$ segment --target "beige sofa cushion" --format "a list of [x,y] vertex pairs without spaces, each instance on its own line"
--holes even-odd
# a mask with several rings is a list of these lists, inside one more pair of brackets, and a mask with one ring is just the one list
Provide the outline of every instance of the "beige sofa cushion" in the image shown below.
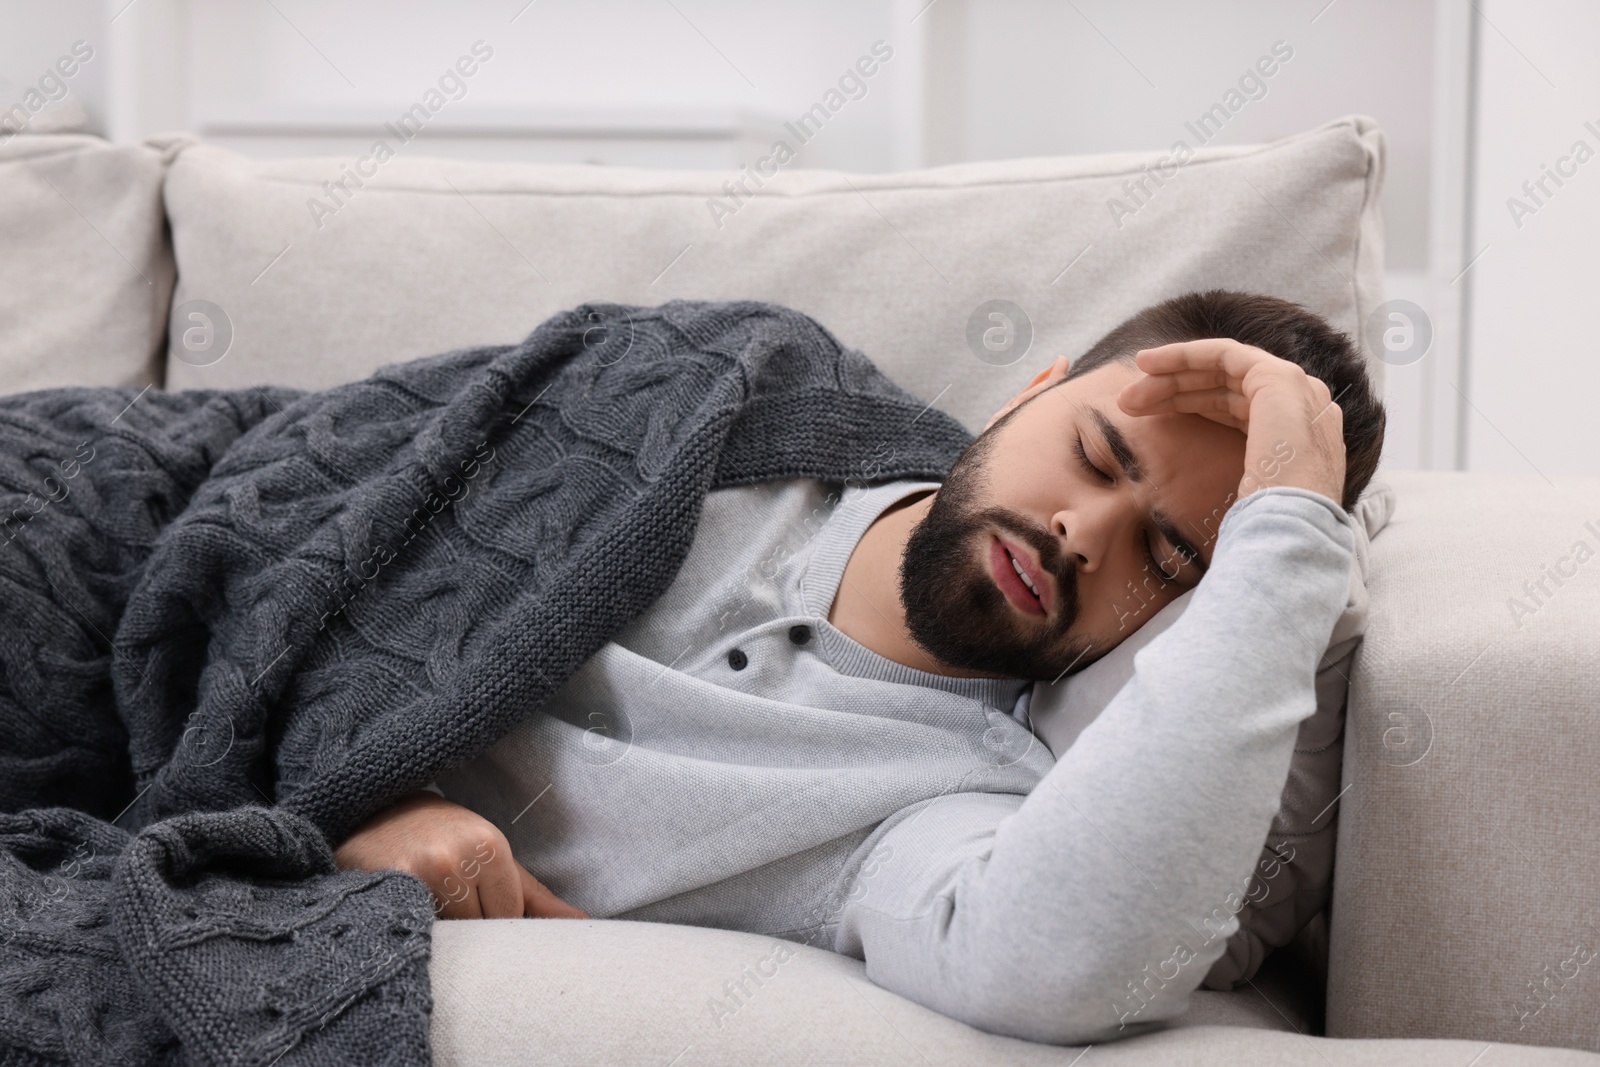
[[1349,697],[1337,863],[1331,912],[1328,1033],[1351,1037],[1434,1036],[1600,1049],[1600,775],[1600,479],[1423,472],[1389,472],[1398,502],[1394,516],[1372,543],[1371,612]]
[[[1061,1067],[1106,1064],[1130,1067],[1285,1067],[1295,1065],[1468,1067],[1483,1050],[1482,1043],[1404,1040],[1345,1042],[1302,1036],[1303,1022],[1282,991],[1263,978],[1256,990],[1193,993],[1189,1011],[1174,1028],[1091,1049],[1043,1045],[992,1035],[951,1020],[872,984],[859,961],[822,950],[740,932],[621,921],[507,919],[442,921],[434,923],[430,975],[434,1005],[430,1036],[434,1063],[441,1067],[595,1064],[728,1065],[822,1063],[840,1065],[926,1064]],[[1595,1064],[1598,1057],[1570,1051],[1497,1047],[1481,1066]]]
[[98,137],[81,134],[39,135],[30,133],[0,140],[0,377],[0,391],[15,392],[66,385],[147,385],[158,381],[163,368],[167,312],[174,281],[174,267],[160,193],[169,153],[157,144],[112,146]]
[[[518,341],[551,313],[591,300],[653,306],[673,297],[768,299],[807,311],[917,395],[939,404],[973,429],[1058,353],[1076,355],[1135,309],[1186,290],[1219,286],[1261,291],[1300,301],[1352,334],[1382,296],[1382,243],[1377,199],[1383,171],[1383,136],[1370,119],[1352,116],[1267,145],[1201,148],[1158,187],[1148,174],[1165,152],[972,163],[897,174],[855,175],[819,170],[781,170],[732,214],[712,217],[731,175],[698,171],[454,162],[429,159],[402,145],[388,162],[333,159],[255,161],[198,143],[177,157],[165,191],[180,272],[175,304],[206,300],[227,315],[232,347],[171,362],[168,387],[222,387],[270,382],[313,388],[361,377],[378,365],[476,343]],[[1013,315],[1011,339],[980,305],[1010,300],[1032,325],[1025,353],[1021,318]],[[1143,204],[1131,216],[1108,208],[1111,199]],[[1142,180],[1150,195],[1134,199],[1124,185]]]

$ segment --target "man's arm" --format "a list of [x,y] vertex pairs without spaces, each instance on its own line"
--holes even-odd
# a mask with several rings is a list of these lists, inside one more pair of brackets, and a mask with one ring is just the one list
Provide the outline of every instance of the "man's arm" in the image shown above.
[[1210,569],[1181,618],[1136,656],[1134,677],[1025,799],[991,794],[956,793],[900,812],[861,847],[872,862],[855,878],[836,933],[835,950],[864,958],[872,981],[978,1028],[1036,1041],[1073,1045],[1125,1037],[1178,1016],[1238,925],[1235,915],[1281,799],[1299,723],[1315,711],[1314,672],[1346,599],[1354,539],[1347,514],[1321,493],[1281,486],[1256,492],[1229,509]]
[[1126,386],[1117,401],[1128,415],[1195,414],[1245,432],[1245,473],[1237,500],[1224,517],[1210,566],[1182,617],[1135,656],[1133,677],[1020,805],[1005,797],[955,794],[898,814],[863,844],[871,863],[860,864],[836,934],[836,949],[863,957],[873,981],[980,1028],[1033,1040],[1073,1045],[1125,1036],[1177,1016],[1238,925],[1236,914],[1281,797],[1299,724],[1316,710],[1314,674],[1345,601],[1355,544],[1350,517],[1341,509],[1346,473],[1341,411],[1324,382],[1261,349],[1222,337],[1140,350],[1134,360],[1144,374]]

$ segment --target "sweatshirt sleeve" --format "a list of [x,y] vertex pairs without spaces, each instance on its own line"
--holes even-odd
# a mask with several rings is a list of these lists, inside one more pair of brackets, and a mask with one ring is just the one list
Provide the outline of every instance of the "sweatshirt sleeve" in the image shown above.
[[1348,514],[1322,494],[1293,487],[1270,487],[1241,498],[1225,515],[1210,568],[1179,620],[1135,656],[1133,677],[1027,796],[959,791],[908,807],[882,823],[857,853],[864,857],[845,896],[833,947],[863,960],[872,982],[990,1033],[1055,1044],[1082,1044],[1128,1037],[1178,1017],[1239,924],[1236,916],[1281,800],[1299,724],[1315,711],[1314,673],[1346,600],[1355,539]]

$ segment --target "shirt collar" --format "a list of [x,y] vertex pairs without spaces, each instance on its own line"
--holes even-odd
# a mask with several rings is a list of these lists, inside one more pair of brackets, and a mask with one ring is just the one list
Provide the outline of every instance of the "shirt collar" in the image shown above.
[[984,704],[1013,714],[1020,697],[1032,684],[1030,680],[953,677],[900,664],[865,647],[825,621],[842,581],[846,564],[867,528],[891,505],[909,495],[941,486],[939,482],[903,480],[877,486],[847,488],[828,520],[812,542],[810,554],[800,573],[799,590],[805,612],[821,621],[817,628],[821,654],[842,674],[934,688],[980,701]]

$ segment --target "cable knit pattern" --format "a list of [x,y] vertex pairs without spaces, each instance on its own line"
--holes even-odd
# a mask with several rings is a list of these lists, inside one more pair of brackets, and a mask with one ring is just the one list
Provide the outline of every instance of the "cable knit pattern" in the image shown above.
[[7,611],[0,656],[0,1063],[427,1064],[431,898],[423,883],[401,872],[337,871],[331,849],[372,814],[489,745],[533,711],[667,587],[686,555],[707,490],[777,478],[812,477],[859,483],[942,476],[971,437],[955,420],[911,397],[806,315],[764,302],[671,302],[658,308],[589,304],[551,317],[520,344],[466,349],[382,368],[366,380],[310,394],[284,388],[179,392],[68,388],[0,398],[0,599]]

